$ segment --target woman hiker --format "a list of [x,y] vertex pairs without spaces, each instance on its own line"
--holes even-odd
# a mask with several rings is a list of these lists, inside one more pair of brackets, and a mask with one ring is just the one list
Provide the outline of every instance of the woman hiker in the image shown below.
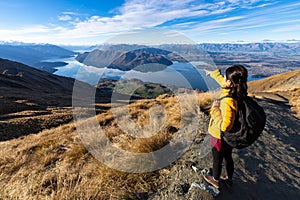
[[[240,65],[234,65],[226,69],[224,77],[221,75],[220,70],[216,70],[212,72],[207,72],[207,75],[216,80],[221,87],[221,92],[219,100],[214,101],[210,110],[210,120],[208,130],[209,135],[210,133],[210,145],[212,146],[213,166],[213,175],[205,174],[203,177],[208,183],[217,188],[219,188],[219,180],[221,179],[228,182],[230,184],[232,184],[232,180],[234,169],[234,163],[232,157],[232,147],[225,142],[221,137],[221,132],[228,132],[233,127],[236,116],[238,112],[238,100],[246,96],[247,96],[247,78],[248,74],[247,70],[244,66]],[[227,176],[221,176],[223,157],[225,160],[225,164]]]

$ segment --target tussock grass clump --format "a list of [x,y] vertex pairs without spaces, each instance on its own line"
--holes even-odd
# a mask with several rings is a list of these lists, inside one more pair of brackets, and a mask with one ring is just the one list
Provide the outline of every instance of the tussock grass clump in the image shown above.
[[296,88],[290,90],[291,94],[291,96],[290,100],[291,104],[294,108],[295,112],[296,112],[298,117],[300,117],[300,87]]

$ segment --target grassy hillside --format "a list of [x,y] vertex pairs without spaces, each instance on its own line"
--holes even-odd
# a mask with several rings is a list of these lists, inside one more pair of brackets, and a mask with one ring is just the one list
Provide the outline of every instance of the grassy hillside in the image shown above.
[[258,97],[262,97],[269,98],[281,101],[287,100],[293,108],[299,117],[300,115],[300,70],[296,70],[289,72],[272,76],[261,80],[250,82],[248,84],[249,88],[249,92]]
[[[2,173],[0,175],[0,183],[6,187],[0,187],[0,199],[7,199],[116,199],[136,199],[139,195],[155,193],[162,181],[160,175],[166,171],[160,170],[149,173],[138,174],[121,172],[110,168],[95,159],[85,148],[76,130],[76,125],[72,122],[71,123],[30,135],[0,143],[1,152],[0,169]],[[128,151],[144,153],[156,150],[169,143],[179,129],[182,122],[182,115],[181,108],[178,102],[178,98],[174,96],[163,95],[153,100],[139,100],[129,105],[130,116],[135,122],[141,126],[147,126],[150,122],[151,112],[149,112],[154,105],[161,105],[166,110],[166,121],[157,134],[147,138],[136,138],[126,133],[119,128],[111,110],[101,114],[97,115],[99,123],[107,136],[113,144],[123,149]],[[208,94],[202,94],[198,93],[196,100],[190,95],[183,96],[189,106],[192,102],[199,108],[210,104],[210,99]],[[186,109],[186,113],[190,113],[185,118],[194,117],[193,115],[198,112],[196,108],[192,106]],[[157,124],[153,124],[152,131],[157,130]]]
[[[27,66],[21,63],[15,62],[0,58],[0,141],[6,140],[22,136],[27,134],[40,132],[42,130],[58,126],[69,122],[73,119],[72,112],[72,95],[75,79],[59,76]],[[110,99],[106,92],[97,90],[96,102],[99,103],[106,102],[110,102]],[[95,108],[98,113],[108,109],[100,105]],[[88,88],[94,89],[94,87],[82,82],[77,82]]]

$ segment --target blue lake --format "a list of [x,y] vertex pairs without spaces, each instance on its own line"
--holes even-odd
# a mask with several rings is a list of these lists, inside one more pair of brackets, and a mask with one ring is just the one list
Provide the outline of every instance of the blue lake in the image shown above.
[[[62,67],[56,67],[57,70],[54,74],[62,76],[71,77],[81,81],[86,82],[92,85],[96,85],[101,78],[107,78],[116,80],[123,79],[130,79],[134,78],[139,79],[145,82],[159,83],[161,84],[178,86],[179,87],[196,88],[202,90],[210,90],[214,89],[218,87],[217,83],[209,77],[206,76],[204,70],[194,67],[200,62],[182,63],[175,63],[169,66],[162,70],[153,72],[142,72],[134,70],[127,71],[123,71],[115,69],[102,68],[98,68],[90,66],[80,63],[73,57],[72,58],[58,59],[53,59],[50,61],[63,61],[69,64]],[[248,80],[250,81],[255,79],[249,77]]]

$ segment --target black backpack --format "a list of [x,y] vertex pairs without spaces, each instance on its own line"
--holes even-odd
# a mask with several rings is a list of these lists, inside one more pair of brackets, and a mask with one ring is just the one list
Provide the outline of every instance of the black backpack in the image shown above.
[[[238,102],[238,113],[233,126],[229,132],[221,132],[221,136],[224,141],[234,148],[240,149],[247,147],[253,143],[262,133],[266,123],[266,115],[263,109],[253,98],[247,96]],[[229,97],[226,96],[222,98]]]

